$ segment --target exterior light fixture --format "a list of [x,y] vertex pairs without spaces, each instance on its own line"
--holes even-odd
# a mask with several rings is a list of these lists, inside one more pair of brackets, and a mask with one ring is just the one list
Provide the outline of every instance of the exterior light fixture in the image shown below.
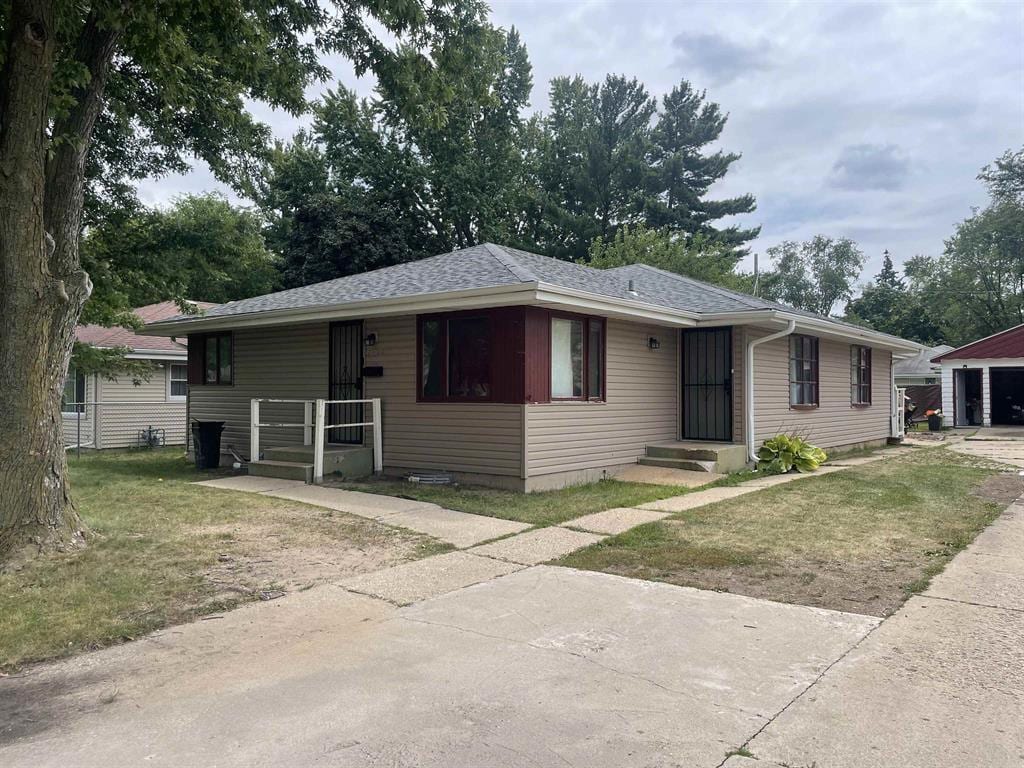
[[375,346],[377,342],[377,335],[374,333],[370,333],[365,337],[364,342],[365,346],[370,347]]
[[647,344],[650,350],[656,350],[660,348],[660,343],[658,339],[652,336],[648,338]]

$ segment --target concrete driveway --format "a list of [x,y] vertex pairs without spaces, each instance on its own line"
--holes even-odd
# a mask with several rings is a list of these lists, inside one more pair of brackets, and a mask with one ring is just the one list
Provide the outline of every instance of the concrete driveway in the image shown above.
[[[7,768],[142,766],[343,766],[510,768],[537,766],[728,768],[889,768],[1006,767],[1024,765],[1024,504],[1014,505],[934,581],[930,589],[887,620],[542,565],[532,567],[511,539],[400,566],[364,580],[320,587],[163,631],[129,644],[30,669],[22,675],[0,680],[0,766]],[[547,529],[520,536],[535,548],[576,546],[585,533]]]
[[38,668],[25,677],[0,682],[0,763],[7,768],[57,766],[474,766],[717,766],[878,624],[878,619],[540,565],[403,608],[330,586],[239,609],[219,619],[173,628],[138,642]]

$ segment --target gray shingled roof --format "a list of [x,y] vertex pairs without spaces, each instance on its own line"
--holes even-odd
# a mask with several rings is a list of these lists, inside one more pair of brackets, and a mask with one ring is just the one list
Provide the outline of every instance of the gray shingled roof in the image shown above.
[[[825,320],[848,327],[854,326],[645,265],[637,264],[608,269],[597,269],[508,247],[485,243],[441,255],[302,287],[223,304],[207,311],[205,318],[234,316],[276,310],[310,308],[379,299],[383,300],[463,290],[538,282],[613,298],[638,301],[661,307],[697,313],[741,312],[774,309]],[[635,295],[628,292],[632,280]]]
[[933,358],[953,350],[953,346],[945,345],[940,345],[926,350],[922,353],[914,357],[899,361],[893,365],[895,375],[902,376],[923,376],[934,375],[942,367],[929,361]]

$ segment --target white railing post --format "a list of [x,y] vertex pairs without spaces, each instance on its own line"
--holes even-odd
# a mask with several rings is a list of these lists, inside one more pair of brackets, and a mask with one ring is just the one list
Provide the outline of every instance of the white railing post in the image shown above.
[[375,474],[380,474],[383,470],[382,447],[382,419],[381,402],[380,398],[372,398],[372,405],[373,437],[373,462]]
[[259,416],[260,409],[258,399],[253,398],[250,402],[250,463],[259,461],[259,425],[260,421]]
[[315,484],[321,483],[323,479],[324,449],[325,435],[325,401],[318,398],[315,402],[314,447],[314,457],[313,480]]
[[303,437],[303,445],[307,446],[312,444],[313,424],[313,401],[305,401],[303,405],[303,420],[304,424]]

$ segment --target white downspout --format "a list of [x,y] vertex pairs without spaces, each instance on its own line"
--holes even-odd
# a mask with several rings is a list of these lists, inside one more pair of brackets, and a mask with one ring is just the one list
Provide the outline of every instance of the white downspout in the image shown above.
[[757,460],[755,444],[754,371],[754,347],[789,335],[795,331],[796,320],[789,320],[786,329],[770,335],[748,341],[745,348],[745,363],[744,374],[745,394],[744,403],[746,410],[746,427],[745,434],[748,458],[756,464]]

